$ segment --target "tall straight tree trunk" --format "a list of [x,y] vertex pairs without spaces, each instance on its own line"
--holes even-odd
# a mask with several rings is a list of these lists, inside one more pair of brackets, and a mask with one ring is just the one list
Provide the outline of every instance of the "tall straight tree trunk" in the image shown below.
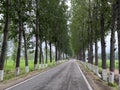
[[19,29],[18,36],[19,34],[18,41],[17,53],[16,64],[16,75],[19,75],[20,71],[20,60],[21,50],[21,46],[22,32],[22,23],[21,16],[21,12],[18,12],[19,18]]
[[40,40],[39,50],[40,50],[39,60],[40,68],[42,67],[42,40]]
[[59,47],[58,52],[58,59],[60,62],[61,58],[61,51]]
[[84,34],[84,32],[83,31],[85,27],[85,25],[83,21],[82,32],[82,44],[83,42],[82,47],[82,61],[85,62],[85,53],[84,42],[84,37],[85,39]]
[[[98,47],[97,42],[97,38],[95,38],[95,72],[98,76]],[[96,37],[97,32],[95,35]]]
[[[92,40],[90,40],[90,69],[93,70],[93,47]],[[91,37],[91,39],[92,39],[92,38]]]
[[90,44],[88,47],[88,56],[87,60],[88,58],[88,63],[90,63],[90,46],[89,48]]
[[119,88],[120,86],[120,0],[118,0],[116,1],[117,11],[117,27],[118,39],[118,54],[119,66]]
[[106,49],[105,42],[105,33],[104,29],[105,31],[104,26],[104,15],[103,11],[101,11],[100,22],[101,27],[100,25],[101,37],[101,46],[102,48],[101,49],[102,53],[101,51],[102,57],[102,70],[103,68],[102,73],[102,78],[103,80],[107,81],[107,77],[106,68],[106,52],[105,47]]
[[98,42],[97,38],[98,28],[97,30],[98,23],[97,25],[98,19],[98,8],[97,10],[98,4],[98,0],[97,0],[94,8],[95,12],[94,17],[95,15],[95,23],[96,23],[94,27],[95,31],[94,34],[95,32],[95,38],[94,36],[95,40],[94,38],[95,42],[95,71],[96,75],[99,75],[98,66]]
[[45,39],[45,46],[46,58],[46,68],[48,64],[48,52],[47,45],[47,41]]
[[38,57],[38,39],[39,41],[38,37],[39,39],[38,33],[39,35],[39,9],[38,5],[39,1],[38,3],[39,0],[36,0],[36,28],[35,32],[36,44],[35,51],[34,64],[34,69],[36,70],[37,69]]
[[64,59],[64,51],[63,53],[63,61]]
[[8,36],[9,28],[9,23],[10,19],[9,16],[9,12],[10,6],[9,8],[10,4],[10,1],[12,0],[4,0],[6,1],[6,5],[5,10],[6,10],[5,17],[5,24],[3,34],[3,39],[1,51],[0,60],[0,81],[2,81],[4,76],[4,72],[3,67],[4,69],[5,56],[6,56],[5,53],[6,55],[7,43]]
[[50,49],[50,62],[52,62],[52,49],[51,42],[49,43]]
[[62,58],[61,54],[62,56],[62,52],[60,48],[59,53],[59,62],[61,63]]
[[[26,39],[25,30],[23,30],[23,34],[24,44],[24,51],[25,61],[26,73],[30,72],[29,71],[28,61],[27,48],[27,43]],[[22,28],[24,28],[23,25]]]
[[115,15],[116,17],[115,12],[115,6],[113,3],[112,10],[113,13],[112,18],[111,31],[111,36],[110,49],[110,74],[109,81],[110,83],[114,83],[114,70],[115,64],[114,66],[115,62],[114,59],[115,61],[115,27],[114,29],[115,25]]
[[91,29],[91,0],[89,0],[89,13],[88,17],[89,19],[88,32],[88,66],[90,70],[91,68],[91,48],[90,50],[91,46],[91,44],[90,46],[91,42],[91,41],[89,37],[92,37],[90,35],[91,31],[90,33]]
[[83,48],[82,52],[83,50],[83,62],[86,62],[85,57],[85,49]]
[[56,41],[55,50],[55,60],[57,64],[58,59],[58,55],[57,57],[58,53],[57,43]]

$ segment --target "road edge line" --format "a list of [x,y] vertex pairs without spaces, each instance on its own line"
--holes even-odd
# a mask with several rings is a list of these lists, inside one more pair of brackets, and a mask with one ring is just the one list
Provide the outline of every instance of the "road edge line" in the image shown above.
[[87,79],[80,68],[78,64],[76,63],[79,70],[82,75],[82,76],[85,81],[87,85],[89,90],[93,90],[93,89],[89,83]]
[[[9,87],[4,89],[4,90],[9,90],[15,87],[20,85],[28,81],[29,81],[39,76],[38,76],[43,74],[52,70],[52,69],[54,69],[55,67],[52,68],[46,71],[40,73],[34,76],[23,81],[20,82],[15,84],[15,85]],[[62,64],[67,63],[67,62],[62,63]],[[60,64],[61,65],[61,64]],[[58,66],[59,66],[59,65]],[[57,67],[57,66],[56,66]]]

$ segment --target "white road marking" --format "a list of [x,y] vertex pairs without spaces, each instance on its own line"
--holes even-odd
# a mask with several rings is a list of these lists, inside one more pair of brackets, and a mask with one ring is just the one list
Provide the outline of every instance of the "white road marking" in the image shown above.
[[85,76],[77,63],[76,64],[79,70],[83,77],[83,78],[85,81],[89,89],[89,90],[93,90],[91,86]]
[[[19,83],[9,87],[4,90],[9,90],[22,84],[35,78],[45,73],[46,73],[59,66],[59,65],[55,67],[43,72],[32,77]],[[64,62],[63,64],[67,63],[68,62]]]
[[[22,84],[35,78],[39,76],[52,70],[53,69],[55,69],[53,68],[51,69],[50,69],[46,71],[32,77],[26,80],[12,86],[5,89],[5,90],[9,90]],[[89,89],[89,90],[93,90],[89,83],[88,82],[86,78],[82,72],[78,64],[76,63],[77,66],[85,81]],[[65,63],[67,63],[66,61]]]

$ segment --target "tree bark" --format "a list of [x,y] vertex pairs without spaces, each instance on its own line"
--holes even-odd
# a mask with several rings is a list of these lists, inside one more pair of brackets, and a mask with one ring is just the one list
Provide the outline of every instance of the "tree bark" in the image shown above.
[[0,60],[0,81],[2,81],[4,76],[4,71],[3,68],[4,70],[4,65],[5,59],[7,48],[7,42],[8,38],[9,26],[10,19],[9,15],[9,11],[10,7],[9,8],[11,0],[5,0],[6,2],[5,1],[6,4],[5,9],[6,11],[4,15],[5,17],[5,24],[3,32],[3,40],[1,49]]
[[48,62],[48,56],[47,45],[47,41],[45,39],[45,46],[46,58],[46,65]]
[[24,47],[25,53],[24,51],[25,59],[25,66],[28,66],[28,61],[27,48],[27,44],[25,32],[23,29],[23,35],[24,43]]
[[114,66],[115,62],[115,15],[116,17],[115,13],[116,15],[115,10],[115,4],[113,4],[112,7],[112,14],[113,12],[112,17],[111,30],[111,35],[110,48],[110,70],[109,81],[110,83],[114,83],[114,70],[115,64]]
[[90,63],[93,64],[93,46],[92,41],[91,39],[90,46]]
[[50,49],[50,62],[52,62],[52,49],[51,42],[49,43]]
[[112,11],[113,13],[112,18],[111,31],[111,36],[110,49],[110,71],[114,72],[114,69],[115,65],[114,67],[115,61],[114,62],[115,58],[115,27],[114,29],[115,23],[115,6],[113,4],[113,10]]
[[58,55],[57,57],[58,53],[57,43],[56,42],[55,49],[55,60],[57,63],[58,59]]
[[64,59],[64,51],[63,53],[63,61]]
[[5,24],[3,32],[3,40],[1,49],[0,62],[0,70],[3,70],[4,66],[5,58],[6,54],[5,56],[6,53],[7,45],[8,34],[9,30],[9,24],[10,20],[9,13],[10,6],[9,8],[10,4],[10,0],[6,0],[6,6],[5,10],[6,8],[5,19]]
[[39,35],[38,37],[39,31],[39,13],[38,0],[36,0],[36,26],[35,35],[36,41],[36,45],[35,49],[36,47],[35,51],[34,64],[34,69],[37,69],[38,57],[38,42],[39,38],[38,40]]
[[[98,66],[98,47],[97,42],[97,38],[95,38],[95,65]],[[96,36],[96,35],[95,34],[95,36]]]
[[42,40],[40,40],[40,47],[39,45],[40,53],[39,60],[39,64],[42,64]]
[[[98,44],[97,35],[98,31],[97,33],[98,29],[97,28],[98,24],[95,24],[95,28],[94,26],[95,32],[95,38],[94,36],[95,40],[94,38],[95,42],[95,64],[97,68],[98,66]],[[98,1],[97,1],[94,8],[95,12],[94,16],[95,14],[95,22],[98,22],[98,8],[97,10],[98,5]]]
[[[120,1],[118,0],[117,0],[116,5],[117,3],[117,27],[118,39],[118,54],[119,66],[119,75],[120,73]],[[120,83],[119,82],[119,84],[120,84]]]
[[105,5],[105,1],[101,1],[101,6],[102,10],[101,8],[100,19],[100,26],[101,40],[101,52],[102,56],[101,54],[102,58],[102,79],[106,81],[107,81],[107,77],[106,66],[106,48],[105,44],[106,46],[105,39],[105,29],[104,24],[105,26],[104,14],[105,10],[104,12],[105,7],[106,9]]
[[[27,44],[26,37],[25,30],[23,29],[23,34],[24,46],[24,51],[25,63],[26,73],[30,72],[29,71],[28,61],[27,48]],[[22,28],[25,28],[23,26],[23,25],[22,23]]]
[[83,62],[86,62],[85,57],[85,49],[83,47]]
[[19,75],[19,71],[20,63],[21,49],[21,45],[22,33],[22,25],[21,12],[18,12],[19,18],[19,27],[18,36],[19,34],[18,41],[18,45],[17,52],[16,65],[16,75]]
[[106,49],[105,43],[106,45],[105,41],[105,37],[104,39],[105,34],[104,27],[104,16],[103,12],[101,12],[100,23],[101,26],[100,27],[101,31],[100,29],[101,33],[101,44],[102,50],[101,48],[102,53],[101,51],[102,57],[102,68],[105,69],[106,69],[106,52],[105,47]]

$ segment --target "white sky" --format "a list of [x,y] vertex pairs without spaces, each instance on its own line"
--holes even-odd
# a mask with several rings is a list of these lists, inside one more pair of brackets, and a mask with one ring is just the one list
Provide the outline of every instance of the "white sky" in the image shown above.
[[[106,52],[109,53],[110,51],[110,43],[111,33],[110,33],[105,37],[106,45]],[[117,32],[115,32],[115,37],[116,41],[115,46],[117,49],[116,51],[118,51],[118,43],[117,36]],[[101,53],[101,42],[99,40],[98,45],[98,53]]]

